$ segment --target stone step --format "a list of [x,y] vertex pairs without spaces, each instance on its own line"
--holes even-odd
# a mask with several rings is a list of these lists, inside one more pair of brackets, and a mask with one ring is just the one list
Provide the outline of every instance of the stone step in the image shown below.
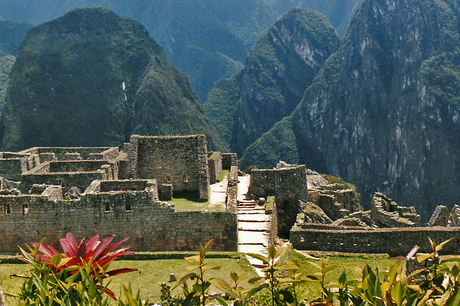
[[240,215],[259,215],[264,216],[265,214],[265,212],[257,211],[242,211],[244,212],[239,212]]
[[265,208],[263,207],[238,207],[238,210],[241,211],[264,211],[265,213]]

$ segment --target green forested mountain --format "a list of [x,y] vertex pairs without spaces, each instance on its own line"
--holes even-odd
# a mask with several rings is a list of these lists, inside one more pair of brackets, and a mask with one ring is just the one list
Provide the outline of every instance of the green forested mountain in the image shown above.
[[308,8],[323,13],[338,30],[340,35],[344,33],[352,12],[363,0],[234,0],[230,1],[212,0],[189,0],[185,1],[173,0],[133,0],[129,1],[115,0],[0,0],[0,19],[11,19],[25,21],[36,25],[61,16],[70,10],[78,7],[99,6],[107,8],[122,16],[134,18],[142,23],[157,42],[163,47],[168,58],[174,65],[189,76],[192,86],[204,103],[207,94],[216,80],[229,76],[237,71],[238,66],[235,62],[243,63],[251,48],[258,38],[268,30],[278,18],[294,7]]
[[5,20],[0,20],[0,113],[3,106],[4,101],[9,80],[9,73],[14,62],[19,48],[19,46],[24,37],[26,33],[33,25],[21,22]]
[[2,115],[2,150],[18,150],[34,146],[86,146],[119,145],[127,141],[132,133],[147,135],[206,134],[212,147],[219,146],[218,139],[208,124],[201,103],[191,88],[187,77],[168,62],[162,48],[152,39],[146,29],[136,20],[120,17],[107,9],[89,8],[72,11],[60,18],[40,25],[30,30],[25,37],[10,75],[10,85]]
[[302,101],[292,114],[284,119],[247,149],[243,157],[242,166],[255,164],[271,168],[279,159],[291,163],[304,163],[310,168],[337,175],[355,184],[363,195],[363,201],[366,205],[374,191],[381,191],[403,205],[414,205],[425,220],[438,204],[449,206],[460,202],[460,104],[460,43],[459,22],[460,10],[456,0],[413,0],[401,1],[365,0],[353,19],[338,51],[329,58],[312,84],[306,91]]
[[229,80],[222,80],[215,85],[204,105],[211,123],[217,130],[222,141],[234,152],[241,154],[251,144],[271,128],[280,120],[291,113],[300,101],[305,90],[310,84],[325,61],[339,47],[340,39],[335,30],[323,15],[307,9],[292,9],[269,29],[267,34],[263,35],[253,47],[242,71]]

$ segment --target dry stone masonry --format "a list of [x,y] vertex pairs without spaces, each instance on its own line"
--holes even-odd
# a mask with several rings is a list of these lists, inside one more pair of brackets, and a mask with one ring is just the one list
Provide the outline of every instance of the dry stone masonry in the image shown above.
[[[129,236],[134,250],[156,251],[197,250],[199,244],[214,238],[211,250],[236,251],[238,244],[238,220],[237,215],[239,171],[237,156],[233,153],[207,152],[206,138],[202,135],[178,136],[145,136],[133,135],[122,151],[114,147],[83,147],[33,148],[19,152],[0,152],[0,232],[8,234],[0,235],[0,252],[17,252],[17,246],[47,238],[47,243],[56,246],[60,238],[70,231],[78,237],[115,234],[118,240]],[[354,188],[344,184],[329,184],[325,177],[303,166],[292,166],[280,161],[275,169],[252,169],[248,196],[264,206],[266,197],[274,196],[269,241],[275,241],[275,236],[290,239],[295,248],[307,250],[378,253],[388,253],[392,255],[405,255],[417,243],[423,252],[429,251],[428,237],[439,242],[454,239],[442,249],[451,254],[460,253],[460,206],[455,206],[450,214],[444,206],[438,206],[429,223],[430,227],[419,227],[420,217],[413,207],[401,207],[382,193],[375,193],[369,211],[364,211],[359,202],[359,196]],[[176,211],[174,204],[166,203],[177,193],[189,193],[205,201],[210,195],[210,184],[216,182],[221,170],[229,170],[225,207],[222,211]]]
[[[0,235],[0,252],[17,252],[17,246],[47,238],[47,243],[57,246],[58,239],[70,231],[78,237],[115,234],[118,240],[129,236],[134,250],[148,250],[152,251],[167,250],[196,250],[201,243],[214,239],[212,250],[237,250],[236,186],[238,169],[236,155],[214,152],[209,155],[212,166],[209,170],[205,136],[200,135],[169,137],[134,136],[124,147],[127,152],[119,152],[118,148],[34,148],[16,153],[2,152],[0,158],[1,183],[0,202],[0,231],[9,235]],[[160,201],[161,196],[170,200],[175,191],[197,193],[202,200],[208,198],[211,171],[215,181],[222,168],[230,170],[227,210],[216,212],[194,211],[176,211],[174,205]]]

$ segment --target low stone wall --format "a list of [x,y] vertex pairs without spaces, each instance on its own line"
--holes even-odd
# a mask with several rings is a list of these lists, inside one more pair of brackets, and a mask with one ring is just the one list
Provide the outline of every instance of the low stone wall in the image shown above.
[[290,236],[290,240],[294,248],[300,250],[327,251],[361,253],[387,253],[391,256],[405,256],[417,244],[420,248],[420,252],[427,253],[431,252],[431,247],[428,238],[435,240],[438,244],[449,239],[454,239],[445,245],[442,250],[441,254],[460,254],[460,229],[439,227],[431,228],[422,227],[398,229],[350,229],[340,230],[314,229],[304,229],[297,226],[291,229]]
[[107,164],[107,161],[101,160],[83,160],[79,161],[71,160],[69,161],[54,161],[50,162],[49,172],[82,172],[95,171],[99,169],[104,165]]
[[96,157],[99,155],[103,156],[103,159],[110,160],[114,160],[118,155],[118,147],[35,147],[19,152],[22,153],[40,154],[45,153],[54,153],[57,160],[66,160],[66,153],[78,153],[82,160],[100,159]]
[[22,175],[21,180],[20,189],[22,194],[27,194],[33,184],[38,184],[36,183],[51,185],[59,185],[63,187],[64,193],[68,191],[72,187],[78,187],[82,192],[95,180],[103,180],[107,179],[107,175],[106,171],[99,170],[98,171],[84,172],[80,173],[76,172],[70,173],[61,172],[55,173],[26,174]]
[[[136,192],[110,191],[106,193],[97,192],[89,194],[83,193],[80,200],[66,200],[50,201],[47,197],[30,195],[16,196],[0,196],[0,202],[3,206],[3,212],[9,211],[0,215],[0,252],[16,253],[18,244],[23,247],[25,243],[37,242],[46,237],[45,243],[60,249],[59,244],[59,239],[65,236],[67,232],[72,232],[79,241],[84,237],[91,237],[99,233],[102,237],[115,233],[117,241],[127,237],[132,237],[127,244],[132,245],[134,251],[199,251],[199,244],[215,239],[209,250],[224,251],[237,251],[237,215],[229,212],[176,212],[173,205],[156,201],[153,192],[148,191]],[[26,205],[28,212],[23,211]]]

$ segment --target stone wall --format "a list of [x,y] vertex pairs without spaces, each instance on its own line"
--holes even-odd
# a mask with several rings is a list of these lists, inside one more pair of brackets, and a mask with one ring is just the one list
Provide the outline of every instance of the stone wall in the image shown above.
[[220,174],[222,170],[222,157],[220,152],[212,152],[208,153],[208,171],[210,180],[210,184],[213,184],[217,182],[217,179]]
[[[131,238],[128,244],[132,245],[134,251],[195,251],[199,249],[199,244],[214,238],[211,250],[226,251],[237,251],[237,214],[226,212],[176,212],[173,205],[159,202],[153,190],[134,191],[128,192],[112,190],[107,192],[100,192],[96,182],[79,200],[54,200],[42,195],[0,196],[3,212],[0,217],[0,252],[18,253],[18,245],[22,246],[26,243],[37,242],[46,237],[45,243],[58,247],[59,238],[64,237],[67,232],[71,232],[79,239],[86,237],[91,237],[98,233],[104,236],[115,233],[117,241],[130,236]],[[110,182],[115,189],[124,189],[115,182]],[[126,182],[121,182],[126,186],[130,184]],[[111,189],[105,185],[104,190]],[[141,186],[130,185],[135,188]]]
[[314,186],[308,193],[308,201],[313,203],[318,206],[333,220],[339,219],[349,215],[354,212],[363,210],[359,203],[359,198],[356,192],[350,189],[344,189],[343,184],[328,184],[324,185]]
[[53,173],[26,174],[22,175],[21,180],[20,189],[22,194],[27,194],[33,184],[39,183],[43,184],[52,185],[59,185],[63,187],[64,192],[66,192],[72,187],[78,187],[82,192],[95,180],[102,180],[107,179],[107,171],[101,170],[96,171],[86,172],[73,172],[67,173],[63,172]]
[[275,176],[278,170],[274,169],[252,169],[251,172],[249,192],[250,194],[254,195],[254,198],[258,198],[262,197],[266,198],[269,196],[275,195]]
[[1,160],[0,158],[0,176],[5,178],[9,180],[19,181],[21,179],[21,175],[23,171],[27,171],[27,167],[26,162],[23,158],[12,158],[6,159],[2,158]]
[[80,159],[85,160],[97,160],[101,159],[106,160],[113,160],[117,158],[119,152],[117,147],[35,147],[19,152],[22,153],[39,154],[46,153],[55,153],[55,160],[68,160],[66,155],[78,153]]
[[306,169],[304,165],[284,168],[280,169],[255,169],[251,170],[251,177],[249,193],[255,198],[266,197],[273,195],[275,196],[276,209],[277,227],[278,235],[283,238],[288,238],[290,229],[296,222],[297,215],[300,211],[300,200],[305,200],[308,193]]
[[375,224],[380,227],[417,227],[419,224],[420,216],[415,213],[415,208],[401,208],[393,201],[381,193],[376,192],[372,198],[371,207],[371,222]]
[[238,166],[238,162],[237,155],[236,153],[221,153],[222,159],[222,169],[226,170],[230,170],[232,166]]
[[229,174],[227,189],[227,211],[235,213],[237,212],[237,199],[238,191],[237,187],[238,177],[238,167],[236,166],[231,166],[231,168]]
[[104,165],[109,162],[102,160],[83,160],[79,161],[71,160],[69,161],[54,161],[50,162],[49,172],[85,172],[94,171],[100,169]]
[[441,254],[460,254],[460,229],[438,227],[428,228],[424,227],[389,229],[342,229],[338,230],[328,229],[310,229],[297,226],[291,229],[290,240],[294,248],[300,250],[328,251],[362,253],[387,253],[391,256],[405,256],[416,244],[421,248],[420,252],[429,253],[431,249],[429,242],[428,237],[439,243],[452,238],[453,240],[445,245],[442,250]]
[[206,139],[204,135],[160,137],[132,135],[128,153],[128,165],[127,170],[128,176],[132,178],[147,179],[153,178],[157,180],[159,185],[171,183],[175,191],[190,191],[199,192],[200,199],[208,199],[209,181],[207,158]]

